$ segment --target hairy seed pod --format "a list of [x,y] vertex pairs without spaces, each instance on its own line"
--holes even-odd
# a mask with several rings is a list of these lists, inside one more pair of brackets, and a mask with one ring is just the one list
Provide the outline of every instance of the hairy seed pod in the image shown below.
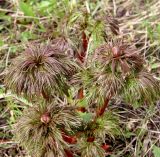
[[50,121],[51,120],[50,117],[49,113],[44,113],[41,117],[41,119],[40,119],[42,123],[48,124]]

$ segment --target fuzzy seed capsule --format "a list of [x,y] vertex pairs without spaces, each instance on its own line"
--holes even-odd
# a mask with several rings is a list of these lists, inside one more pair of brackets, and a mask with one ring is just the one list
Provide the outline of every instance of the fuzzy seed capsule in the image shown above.
[[42,115],[41,118],[41,122],[47,124],[50,122],[50,117],[48,113],[46,113]]
[[118,56],[120,52],[119,53],[119,48],[115,46],[115,47],[112,48],[112,52],[115,58],[116,57]]

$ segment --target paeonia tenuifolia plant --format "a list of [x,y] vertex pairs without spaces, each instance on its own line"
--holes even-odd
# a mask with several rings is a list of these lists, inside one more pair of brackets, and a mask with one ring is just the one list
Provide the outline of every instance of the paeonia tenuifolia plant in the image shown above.
[[119,29],[117,20],[111,17],[95,17],[83,10],[78,16],[72,14],[63,19],[58,19],[62,21],[57,23],[57,28],[55,28],[52,38],[41,43],[32,42],[32,44],[26,44],[25,51],[18,56],[8,70],[5,81],[7,89],[21,97],[27,99],[32,105],[26,108],[20,118],[18,119],[14,130],[15,138],[33,157],[105,157],[110,151],[111,146],[106,143],[106,137],[113,139],[121,134],[118,118],[110,111],[108,106],[112,100],[121,100],[132,105],[140,105],[153,103],[160,98],[160,90],[159,83],[147,69],[145,65],[145,61],[133,42],[123,38],[119,34]]

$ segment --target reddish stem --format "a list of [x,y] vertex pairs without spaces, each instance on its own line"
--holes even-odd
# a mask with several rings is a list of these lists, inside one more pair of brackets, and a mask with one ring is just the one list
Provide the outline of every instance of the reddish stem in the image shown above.
[[62,133],[63,140],[70,144],[74,144],[77,143],[77,139],[76,136],[71,136],[67,135],[64,133]]
[[111,98],[111,97],[107,98],[106,98],[103,105],[97,112],[97,116],[96,117],[102,116],[104,114],[105,110],[108,106],[109,102]]
[[88,137],[87,140],[87,142],[94,142],[95,138],[96,137]]
[[83,99],[84,97],[83,87],[78,90],[78,94],[77,99]]
[[[79,89],[78,92],[77,99],[83,99],[84,97],[83,87]],[[78,107],[77,110],[81,112],[85,112],[86,111],[85,107]]]
[[86,113],[86,111],[85,107],[78,107],[77,110],[84,113],[85,111]]
[[66,157],[73,157],[73,153],[69,150],[67,149],[63,150],[65,151]]
[[88,47],[88,39],[84,31],[82,32],[83,46],[83,53],[80,55],[84,57],[86,56],[86,52]]
[[[82,50],[80,54],[78,54],[78,59],[82,62],[80,63],[84,63],[84,60],[86,56],[86,53],[88,45],[88,37],[87,37],[85,32],[83,30],[82,35],[82,47],[83,45]],[[78,90],[77,100],[78,99],[83,99],[84,98],[84,94],[83,87],[82,88]],[[86,109],[84,107],[82,112],[86,112],[84,110]]]
[[80,63],[84,63],[84,60],[86,56],[86,52],[88,47],[88,37],[87,37],[85,32],[83,30],[82,35],[82,49],[80,53],[78,53],[78,59],[82,62]]
[[99,110],[98,115],[101,116],[104,112],[107,106],[108,106],[109,100],[110,99],[106,99],[102,108]]

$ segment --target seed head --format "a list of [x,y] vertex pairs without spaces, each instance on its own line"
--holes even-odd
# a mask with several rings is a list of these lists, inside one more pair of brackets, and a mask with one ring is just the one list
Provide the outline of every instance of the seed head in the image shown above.
[[46,123],[45,124],[49,123],[51,119],[50,118],[49,113],[44,113],[41,117],[41,119],[40,119],[42,123]]

